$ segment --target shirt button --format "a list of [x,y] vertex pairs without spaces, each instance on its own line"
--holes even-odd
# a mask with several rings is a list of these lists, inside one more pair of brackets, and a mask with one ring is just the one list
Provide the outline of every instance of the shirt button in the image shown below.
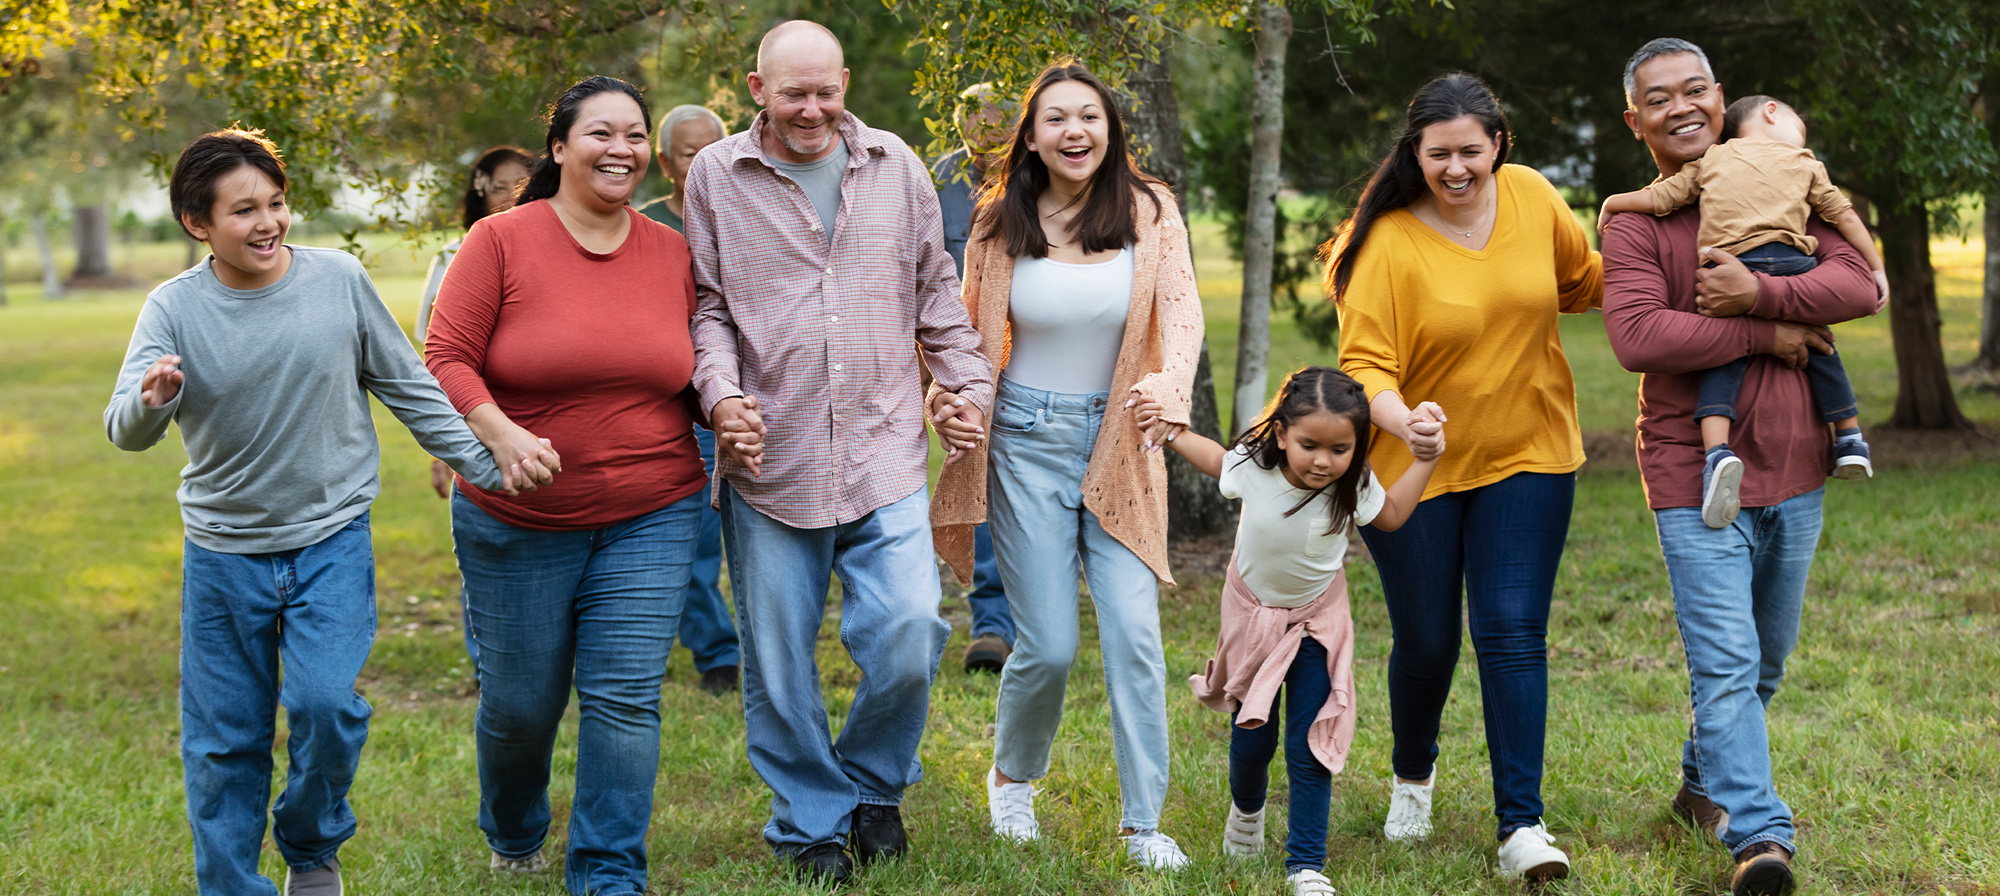
[[839,372],[842,368],[842,364],[837,362],[832,365],[832,369]]
[[834,272],[833,268],[829,267],[830,268],[825,269],[825,274],[828,276],[833,276]]
[[835,323],[839,322],[839,317],[836,313],[835,315],[829,315],[829,321]]

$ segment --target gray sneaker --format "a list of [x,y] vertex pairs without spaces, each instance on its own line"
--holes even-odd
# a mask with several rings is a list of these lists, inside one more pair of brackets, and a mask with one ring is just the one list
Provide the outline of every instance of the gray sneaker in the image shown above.
[[529,856],[513,859],[505,858],[496,852],[492,852],[489,866],[490,870],[517,875],[526,875],[539,873],[548,870],[549,864],[543,853],[539,850]]
[[283,896],[343,896],[344,888],[337,857],[320,866],[309,870],[288,869]]

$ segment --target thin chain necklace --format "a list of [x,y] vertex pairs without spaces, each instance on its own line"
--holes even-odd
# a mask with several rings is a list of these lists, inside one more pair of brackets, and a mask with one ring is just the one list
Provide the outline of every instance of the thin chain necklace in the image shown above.
[[[1460,235],[1468,240],[1472,239],[1478,230],[1487,225],[1488,221],[1483,219],[1487,216],[1482,215],[1482,220],[1470,230],[1459,230],[1452,227],[1443,215],[1441,209],[1437,209],[1434,213],[1447,232]],[[1494,217],[1497,218],[1497,198],[1487,211],[1494,213]]]

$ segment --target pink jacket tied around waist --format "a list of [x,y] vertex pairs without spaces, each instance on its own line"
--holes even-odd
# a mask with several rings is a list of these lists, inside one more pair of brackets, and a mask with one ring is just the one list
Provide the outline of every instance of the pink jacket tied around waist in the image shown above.
[[1226,713],[1242,708],[1236,723],[1243,728],[1257,728],[1268,721],[1275,707],[1275,698],[1296,655],[1302,636],[1315,639],[1327,650],[1331,693],[1311,724],[1307,737],[1313,753],[1332,773],[1342,772],[1356,729],[1352,664],[1354,638],[1344,569],[1337,574],[1323,594],[1310,603],[1298,608],[1265,607],[1243,583],[1232,555],[1221,599],[1220,628],[1216,654],[1201,673],[1188,679],[1197,698],[1209,708]]

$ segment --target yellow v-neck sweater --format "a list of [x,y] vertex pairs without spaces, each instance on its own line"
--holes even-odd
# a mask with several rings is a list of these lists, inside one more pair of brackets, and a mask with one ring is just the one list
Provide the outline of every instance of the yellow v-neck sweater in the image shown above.
[[[1496,173],[1497,215],[1491,239],[1479,252],[1458,245],[1401,208],[1378,218],[1360,253],[1340,310],[1339,367],[1363,384],[1371,400],[1382,390],[1394,390],[1411,406],[1429,399],[1446,413],[1446,450],[1422,497],[1483,487],[1519,472],[1563,473],[1576,470],[1584,461],[1576,413],[1574,383],[1558,336],[1557,313],[1580,313],[1602,303],[1602,261],[1558,192],[1535,169],[1509,164]],[[1385,484],[1399,479],[1413,461],[1404,443],[1379,434],[1369,460]]]

